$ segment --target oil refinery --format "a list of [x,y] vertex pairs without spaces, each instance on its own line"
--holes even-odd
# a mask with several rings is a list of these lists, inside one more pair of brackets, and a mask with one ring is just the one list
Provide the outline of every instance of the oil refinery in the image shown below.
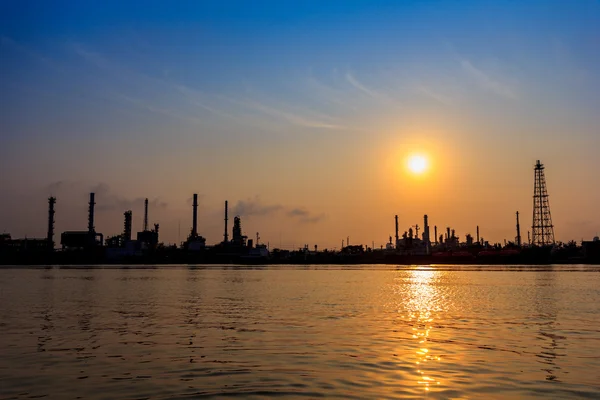
[[268,244],[260,243],[260,235],[256,232],[256,240],[243,234],[241,216],[235,215],[230,236],[228,227],[229,217],[228,201],[224,202],[224,225],[223,241],[207,246],[207,240],[198,233],[198,194],[193,194],[190,234],[181,244],[165,246],[159,239],[159,223],[149,224],[149,201],[145,198],[142,230],[133,239],[132,210],[123,210],[123,232],[106,238],[95,229],[95,193],[89,193],[87,230],[63,232],[60,237],[60,248],[55,248],[55,213],[56,197],[48,197],[48,226],[46,238],[13,239],[8,233],[0,234],[0,265],[30,265],[121,264],[240,264],[252,263],[263,264],[400,264],[539,264],[562,263],[600,263],[600,241],[597,236],[592,241],[557,243],[555,239],[543,164],[538,160],[534,167],[534,188],[531,230],[527,232],[527,239],[523,240],[521,233],[520,212],[515,212],[515,239],[498,243],[490,243],[480,236],[480,227],[476,226],[476,237],[466,233],[463,240],[451,226],[431,228],[429,215],[423,215],[422,226],[412,225],[400,233],[398,214],[394,216],[394,237],[390,236],[385,246],[378,248],[361,244],[350,244],[350,238],[343,242],[340,250],[319,250],[316,244],[312,250],[308,244],[295,250],[271,249]]

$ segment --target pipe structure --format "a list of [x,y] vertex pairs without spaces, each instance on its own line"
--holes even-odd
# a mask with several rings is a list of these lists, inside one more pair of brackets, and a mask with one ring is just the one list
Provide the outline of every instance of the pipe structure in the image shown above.
[[144,202],[144,213],[143,230],[144,232],[148,231],[148,198],[146,198]]
[[191,236],[196,238],[197,234],[197,217],[198,199],[198,195],[194,193],[193,198],[193,212],[192,231]]
[[47,240],[48,248],[53,251],[54,247],[54,242],[53,238],[54,234],[54,215],[55,213],[54,206],[56,202],[56,197],[49,197],[48,200],[49,207],[48,210],[48,223]]
[[90,193],[89,201],[88,222],[88,232],[91,233],[95,233],[94,220],[95,199],[95,193],[91,192],[93,193]]

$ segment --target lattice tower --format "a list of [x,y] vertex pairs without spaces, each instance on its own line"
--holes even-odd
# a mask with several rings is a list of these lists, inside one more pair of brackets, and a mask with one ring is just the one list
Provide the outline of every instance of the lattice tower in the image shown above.
[[554,233],[554,229],[551,216],[544,172],[544,165],[538,160],[534,168],[535,174],[534,186],[533,207],[532,245],[543,246],[555,244]]

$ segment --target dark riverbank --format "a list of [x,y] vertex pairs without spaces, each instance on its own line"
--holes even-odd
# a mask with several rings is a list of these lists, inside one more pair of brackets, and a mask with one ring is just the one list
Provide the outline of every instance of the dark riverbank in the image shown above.
[[243,253],[186,252],[179,249],[163,248],[144,254],[111,256],[105,249],[99,248],[89,251],[21,252],[0,254],[0,265],[97,265],[116,264],[127,265],[204,264],[235,264],[246,265],[259,264],[263,265],[276,264],[302,265],[309,264],[330,264],[337,265],[360,264],[423,265],[441,264],[464,265],[539,265],[562,264],[600,264],[600,259],[596,257],[560,252],[553,252],[549,249],[529,249],[518,252],[507,253],[500,251],[481,254],[474,254],[467,252],[449,252],[430,255],[415,255],[381,251],[354,253],[332,252],[309,252],[305,251],[285,252],[275,251],[264,257],[251,257]]

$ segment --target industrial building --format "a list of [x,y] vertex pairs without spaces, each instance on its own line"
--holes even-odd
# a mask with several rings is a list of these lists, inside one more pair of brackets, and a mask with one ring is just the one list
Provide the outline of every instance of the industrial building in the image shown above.
[[88,249],[103,246],[103,235],[95,231],[94,221],[95,199],[95,193],[91,192],[89,197],[88,220],[88,231],[69,231],[61,233],[61,243],[63,250],[77,250]]
[[148,198],[146,198],[144,202],[144,215],[143,230],[137,233],[137,241],[141,247],[142,250],[156,249],[159,242],[159,224],[155,223],[153,228],[155,229],[149,230],[148,225]]
[[32,238],[12,239],[11,234],[0,234],[0,249],[9,252],[37,253],[44,252],[50,252],[54,250],[54,218],[55,212],[54,208],[56,201],[56,197],[48,197],[48,226],[46,238]]

